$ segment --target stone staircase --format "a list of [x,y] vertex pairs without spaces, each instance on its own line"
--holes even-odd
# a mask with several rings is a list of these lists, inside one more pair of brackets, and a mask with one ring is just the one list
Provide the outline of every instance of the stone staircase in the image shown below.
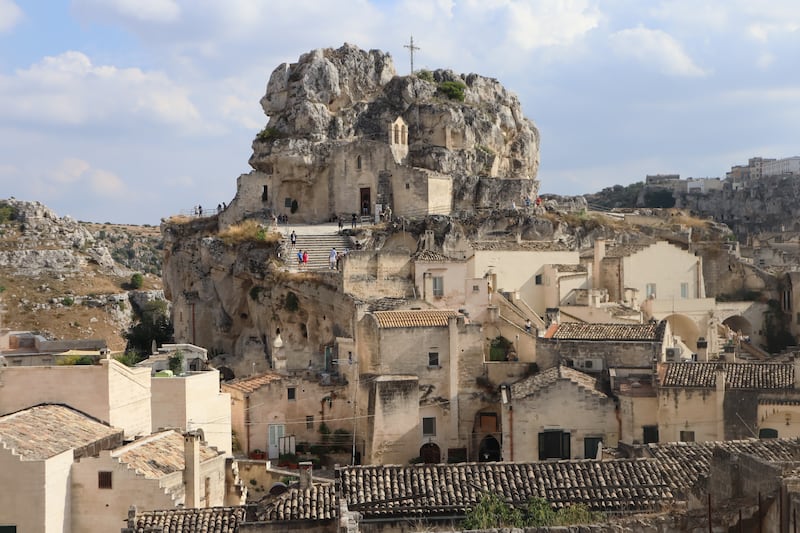
[[331,249],[335,247],[338,253],[347,248],[352,249],[349,236],[334,234],[311,234],[296,232],[297,238],[297,242],[294,250],[291,249],[290,235],[292,231],[287,231],[284,235],[282,256],[289,268],[297,269],[297,254],[299,250],[307,251],[309,256],[307,267],[308,270],[325,270],[329,269],[329,258]]

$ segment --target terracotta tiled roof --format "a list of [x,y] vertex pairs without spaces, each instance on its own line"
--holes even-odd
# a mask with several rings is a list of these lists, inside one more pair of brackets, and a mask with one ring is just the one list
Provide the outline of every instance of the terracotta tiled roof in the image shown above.
[[520,399],[534,395],[556,383],[558,380],[569,381],[595,395],[599,398],[605,399],[609,397],[600,390],[598,380],[589,375],[571,368],[559,366],[544,371],[528,377],[511,385],[510,390],[512,399]]
[[431,250],[424,250],[415,254],[412,258],[416,261],[423,262],[463,262],[463,260],[455,259],[444,255],[444,254]]
[[665,328],[664,321],[657,324],[653,323],[639,324],[625,324],[613,323],[601,324],[579,323],[580,322],[558,324],[556,328],[549,328],[544,337],[561,340],[606,340],[660,342],[663,338]]
[[69,450],[85,447],[121,433],[121,430],[109,426],[85,414],[62,405],[47,404],[33,407],[0,417],[0,446],[13,450],[24,461],[44,460]]
[[569,251],[573,249],[567,245],[560,242],[552,241],[523,241],[519,242],[513,241],[473,241],[470,246],[477,251],[495,250],[504,251]]
[[651,246],[654,242],[649,243],[644,243],[630,244],[618,245],[608,248],[604,257],[609,257],[616,258],[630,256]]
[[346,500],[349,510],[355,510],[369,517],[392,516],[429,516],[445,514],[461,514],[471,508],[487,493],[495,493],[506,499],[522,503],[534,497],[543,497],[558,507],[575,503],[583,503],[596,510],[611,511],[630,511],[648,509],[672,498],[672,494],[665,488],[657,461],[638,460],[603,461],[582,460],[530,463],[478,463],[396,466],[374,466],[352,467],[341,470],[342,497]]
[[[177,471],[182,471],[185,467],[184,444],[183,435],[173,430],[168,430],[142,438],[113,451],[111,455],[127,465],[148,479],[157,479]],[[224,453],[200,443],[200,460],[201,464]]]
[[587,272],[587,266],[582,264],[555,264],[551,266],[556,270],[560,272],[567,272],[580,273]]
[[235,389],[247,393],[253,392],[266,385],[279,381],[283,379],[281,375],[276,373],[264,373],[227,382],[222,384],[223,389]]
[[174,509],[144,512],[136,515],[135,532],[140,533],[158,528],[164,533],[237,533],[238,525],[246,519],[246,509],[243,505],[236,507],[225,507]]
[[644,447],[650,455],[661,463],[665,481],[669,482],[669,488],[674,491],[684,491],[692,487],[699,478],[708,474],[710,462],[714,448],[718,446],[726,451],[742,453],[752,455],[768,461],[796,461],[798,452],[800,452],[800,439],[753,439],[711,442],[680,442],[657,444],[649,444]]
[[661,382],[661,387],[679,387],[712,388],[716,387],[717,367],[725,368],[727,388],[736,389],[790,389],[794,387],[794,366],[790,363],[727,363],[705,362],[686,362],[684,363],[666,363]]
[[261,521],[310,520],[329,520],[337,517],[339,505],[334,484],[327,483],[304,489],[294,488],[289,490],[275,499],[258,512],[257,518]]
[[373,313],[379,328],[399,328],[422,327],[444,327],[448,326],[448,319],[457,315],[456,311],[448,310],[400,310],[396,311],[377,311]]

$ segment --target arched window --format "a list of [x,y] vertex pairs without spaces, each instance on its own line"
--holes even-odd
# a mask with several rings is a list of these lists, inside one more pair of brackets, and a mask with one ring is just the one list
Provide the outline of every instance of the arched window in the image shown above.
[[399,125],[395,124],[393,128],[394,144],[399,144],[400,142],[400,130]]
[[357,170],[361,170],[362,168],[362,159],[360,155],[356,157],[358,158],[357,159],[356,164]]

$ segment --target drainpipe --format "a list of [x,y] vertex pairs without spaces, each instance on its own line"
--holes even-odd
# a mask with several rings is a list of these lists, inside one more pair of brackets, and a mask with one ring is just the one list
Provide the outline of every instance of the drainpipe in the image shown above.
[[513,443],[513,406],[509,406],[509,438],[508,436],[509,444],[509,449],[510,457],[509,461],[514,462]]
[[251,427],[250,420],[250,399],[249,395],[245,397],[245,415],[246,437],[246,445],[247,451],[248,457],[251,451],[250,428]]

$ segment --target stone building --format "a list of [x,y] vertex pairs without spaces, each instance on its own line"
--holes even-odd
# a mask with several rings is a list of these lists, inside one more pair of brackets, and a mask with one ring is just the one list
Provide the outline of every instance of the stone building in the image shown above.
[[595,459],[600,446],[616,447],[618,439],[616,404],[613,398],[603,391],[602,384],[597,378],[571,368],[559,365],[502,388],[503,400],[503,460],[525,462],[552,459]]
[[[267,458],[275,460],[282,453],[293,453],[297,444],[321,445],[324,437],[320,430],[324,427],[328,428],[328,435],[342,429],[352,435],[355,410],[352,401],[352,391],[340,377],[328,377],[323,381],[314,376],[303,373],[288,375],[273,373],[263,373],[224,383],[220,386],[231,398],[232,426],[242,451],[249,454],[256,450],[266,452]],[[342,374],[353,378],[357,377],[345,362],[339,362]]]

